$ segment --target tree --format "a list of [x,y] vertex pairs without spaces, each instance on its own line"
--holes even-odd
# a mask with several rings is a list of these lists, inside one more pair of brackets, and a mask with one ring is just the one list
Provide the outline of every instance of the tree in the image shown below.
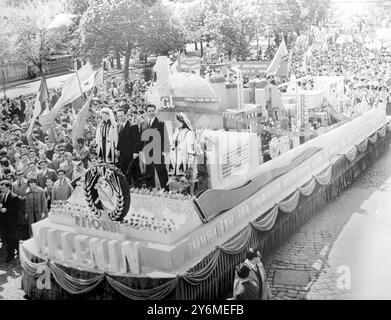
[[171,52],[181,50],[184,48],[186,41],[186,36],[180,23],[170,7],[160,4],[160,5],[151,7],[149,10],[148,19],[143,25],[143,40],[140,45],[140,49],[144,54],[169,55]]
[[[68,44],[68,46],[74,58],[82,58],[86,59],[87,57],[83,48],[81,44],[81,40],[82,36],[81,34],[80,23],[83,15],[87,10],[89,8],[90,2],[89,0],[67,0],[65,3],[65,9],[67,13],[75,15],[74,23],[70,26],[69,31],[64,34],[63,41]],[[95,60],[96,65],[100,65],[100,61],[96,62]]]
[[90,2],[90,5],[83,15],[80,25],[81,44],[86,55],[90,57],[94,60],[100,61],[112,51],[118,52],[125,56],[124,71],[124,77],[127,81],[129,73],[129,61],[133,52],[140,47],[140,43],[146,27],[144,24],[148,19],[148,11],[142,2],[134,0],[120,0],[116,1],[104,0],[98,0]]
[[63,10],[62,1],[42,1],[27,2],[20,5],[24,14],[22,18],[12,20],[12,25],[14,37],[14,52],[18,54],[17,60],[25,62],[31,63],[37,67],[41,74],[45,74],[45,66],[50,55],[59,51],[62,51],[66,49],[62,41],[62,34],[57,32],[48,31],[47,28],[54,16],[64,11]]
[[212,11],[211,8],[211,2],[204,0],[197,0],[192,2],[186,3],[177,3],[174,9],[176,14],[181,22],[188,42],[194,42],[197,51],[197,43],[200,42],[201,46],[201,56],[203,56],[203,39],[209,40],[211,35],[207,24],[208,18]]
[[244,0],[220,0],[214,9],[211,8],[211,14],[208,15],[207,22],[208,27],[211,31],[213,40],[218,48],[222,51],[228,54],[230,61],[233,55],[235,55],[244,61],[250,54],[250,45],[252,40],[254,39],[258,32],[260,17],[259,12],[255,7]]
[[[304,31],[308,30],[309,26],[322,24],[328,16],[330,7],[328,0],[288,0],[277,4],[274,17],[274,31],[277,39],[276,45],[279,46],[279,35],[288,35],[294,33],[298,36]],[[288,41],[286,45],[290,45]]]

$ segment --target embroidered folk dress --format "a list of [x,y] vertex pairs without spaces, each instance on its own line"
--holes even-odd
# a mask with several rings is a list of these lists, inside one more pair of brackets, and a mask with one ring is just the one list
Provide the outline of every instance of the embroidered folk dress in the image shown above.
[[187,128],[176,128],[173,135],[172,139],[172,143],[171,162],[174,169],[174,176],[183,175],[188,168],[192,166],[194,157],[194,145],[195,139],[193,131],[192,131]]
[[105,163],[114,164],[118,164],[118,152],[117,148],[118,140],[118,131],[116,127],[112,124],[110,120],[106,121],[99,122],[96,133],[96,137],[98,152],[98,157]]

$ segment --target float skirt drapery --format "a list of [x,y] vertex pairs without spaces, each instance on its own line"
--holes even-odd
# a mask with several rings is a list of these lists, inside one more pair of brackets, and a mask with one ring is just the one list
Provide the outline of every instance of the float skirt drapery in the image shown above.
[[[287,238],[330,200],[334,198],[344,189],[353,182],[356,177],[369,166],[383,153],[389,148],[391,138],[390,125],[379,130],[376,134],[369,137],[344,154],[340,155],[337,160],[298,189],[266,213],[260,213],[259,218],[249,224],[225,243],[217,247],[193,267],[183,274],[179,274],[170,278],[158,278],[127,275],[117,276],[100,273],[84,271],[56,264],[50,261],[43,261],[35,257],[21,246],[21,261],[23,269],[22,287],[27,295],[35,299],[92,299],[97,300],[114,299],[118,300],[129,299],[161,299],[210,300],[222,298],[225,293],[231,289],[234,276],[234,267],[244,259],[246,249],[251,246],[259,248],[264,258],[277,245]],[[51,289],[38,289],[36,284],[39,274],[37,267],[44,265],[50,269],[52,276]]]

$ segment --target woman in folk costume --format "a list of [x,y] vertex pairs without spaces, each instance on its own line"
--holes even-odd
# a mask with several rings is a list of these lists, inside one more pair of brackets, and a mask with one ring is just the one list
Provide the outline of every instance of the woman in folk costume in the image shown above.
[[173,168],[175,176],[181,175],[192,166],[194,158],[195,152],[194,150],[195,136],[192,126],[187,116],[183,112],[175,115],[177,127],[174,131],[172,138],[171,149],[171,161]]
[[375,102],[377,109],[379,109],[385,111],[386,111],[386,107],[389,99],[388,96],[387,87],[385,86],[381,86],[381,88],[379,91],[379,93],[377,101]]
[[105,163],[112,164],[117,164],[119,159],[117,147],[118,143],[118,133],[117,124],[115,120],[113,112],[108,108],[103,108],[101,111],[102,121],[98,124],[96,132],[97,154],[99,159]]

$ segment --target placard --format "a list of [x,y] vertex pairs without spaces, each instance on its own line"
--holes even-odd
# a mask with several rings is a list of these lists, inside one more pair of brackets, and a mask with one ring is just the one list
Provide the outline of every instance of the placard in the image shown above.
[[231,64],[231,67],[235,67],[239,68],[242,72],[243,77],[244,76],[264,76],[266,75],[266,71],[269,66],[271,62],[269,61],[262,61],[264,62],[256,61],[252,61],[244,62],[246,61],[242,62],[235,62]]

